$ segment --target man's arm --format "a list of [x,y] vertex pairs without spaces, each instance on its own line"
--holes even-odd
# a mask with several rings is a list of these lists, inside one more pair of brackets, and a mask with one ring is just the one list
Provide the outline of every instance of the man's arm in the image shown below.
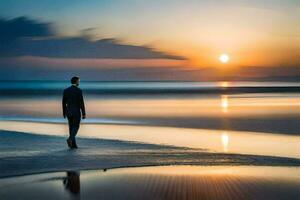
[[81,89],[80,92],[80,107],[82,114],[82,118],[85,119],[86,117],[85,108],[83,96]]
[[64,90],[63,94],[62,103],[63,116],[65,119],[66,115],[66,108],[67,110],[66,105],[66,95]]

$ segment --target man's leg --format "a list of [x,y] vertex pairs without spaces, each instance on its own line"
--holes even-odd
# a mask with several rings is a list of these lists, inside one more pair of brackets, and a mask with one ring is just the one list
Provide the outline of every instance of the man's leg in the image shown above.
[[77,148],[77,146],[75,136],[76,136],[80,126],[80,116],[75,116],[77,117],[73,117],[72,124],[73,125],[70,137],[72,142],[72,147]]
[[71,139],[73,127],[74,126],[73,119],[75,117],[68,117],[69,132],[69,138],[67,139],[67,143],[70,148],[73,146],[72,143],[72,139]]

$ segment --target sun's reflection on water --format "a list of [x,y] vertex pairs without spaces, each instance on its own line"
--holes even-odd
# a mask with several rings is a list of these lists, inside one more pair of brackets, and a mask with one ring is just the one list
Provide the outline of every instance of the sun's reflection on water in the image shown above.
[[222,131],[221,139],[222,147],[224,152],[228,152],[229,142],[229,136],[225,130],[223,133]]
[[225,81],[223,82],[221,82],[220,85],[221,87],[226,88],[229,86],[229,83]]
[[226,95],[222,95],[221,98],[221,105],[222,111],[223,113],[227,113],[228,111],[229,104],[228,100],[228,96]]

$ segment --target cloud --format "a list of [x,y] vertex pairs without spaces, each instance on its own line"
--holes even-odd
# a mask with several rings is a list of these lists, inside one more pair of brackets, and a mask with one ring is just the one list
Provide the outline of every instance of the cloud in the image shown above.
[[122,44],[120,44],[114,39],[104,39],[93,41],[83,36],[68,38],[70,37],[60,37],[54,34],[54,31],[50,23],[43,23],[23,17],[12,19],[10,20],[0,19],[0,41],[5,41],[6,45],[2,45],[0,48],[0,56],[3,57],[26,56],[33,56],[53,58],[101,58],[124,59],[168,59],[183,60],[185,58],[156,51],[148,47]]
[[3,42],[9,42],[14,41],[20,38],[27,37],[40,37],[51,36],[55,33],[53,31],[50,23],[41,23],[37,21],[29,19],[25,17],[17,17],[19,18],[9,19],[0,18],[0,40]]
[[183,58],[155,51],[150,48],[141,46],[125,45],[119,44],[113,39],[103,39],[95,41],[90,41],[89,39],[81,37],[74,37],[72,38],[52,38],[37,40],[26,40],[21,43],[16,53],[17,55],[22,56],[38,56],[42,57],[63,58],[105,58],[128,59],[153,59],[157,58],[174,59],[183,59]]

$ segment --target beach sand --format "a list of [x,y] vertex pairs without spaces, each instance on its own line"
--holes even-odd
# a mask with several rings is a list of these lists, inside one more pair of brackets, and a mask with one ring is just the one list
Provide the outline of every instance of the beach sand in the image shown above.
[[[78,138],[79,149],[73,150],[68,149],[66,143],[66,137],[56,135],[45,135],[8,131],[0,131],[0,178],[27,174],[70,170],[75,171],[86,169],[97,169],[136,166],[163,165],[247,165],[274,166],[300,166],[300,159],[276,156],[267,156],[250,154],[217,152],[206,149],[184,147],[180,147],[164,144],[153,144],[142,142],[123,141],[126,139],[121,137],[122,141],[118,139],[82,138]],[[51,128],[45,126],[44,130],[53,133]],[[121,130],[119,126],[119,131],[126,131],[126,126]],[[18,123],[16,123],[14,128],[18,128]],[[111,138],[115,137],[112,132]]]
[[[296,158],[300,158],[299,143],[300,145],[300,136],[298,135],[275,134],[262,132],[255,132],[220,130],[213,130],[189,128],[166,127],[142,125],[99,124],[86,124],[83,122],[78,133],[78,137],[87,138],[108,139],[135,142],[142,143],[173,146],[205,150],[210,152],[260,155],[267,156],[274,156]],[[68,129],[67,122],[59,123],[46,123],[38,122],[16,121],[0,121],[0,130],[23,132],[33,134],[53,136],[62,136],[67,137]]]

